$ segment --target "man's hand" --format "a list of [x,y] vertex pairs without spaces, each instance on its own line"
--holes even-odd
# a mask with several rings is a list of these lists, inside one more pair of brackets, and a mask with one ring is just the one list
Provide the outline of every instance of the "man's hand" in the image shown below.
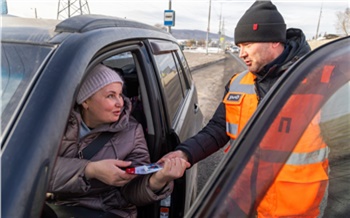
[[161,189],[169,182],[179,178],[182,177],[186,169],[186,168],[190,167],[190,164],[182,158],[178,157],[174,157],[176,158],[164,158],[164,160],[163,165],[164,163],[163,169],[155,173],[151,176],[149,181],[150,187],[153,191],[157,191]]
[[131,162],[129,161],[124,161],[111,159],[107,159],[105,160],[98,161],[94,162],[91,162],[86,166],[85,171],[85,177],[88,179],[97,179],[106,184],[114,186],[123,186],[137,176],[126,173],[123,169],[122,171],[120,168],[124,168],[130,166]]
[[[183,151],[179,150],[175,150],[177,151],[170,152],[162,157],[158,162],[165,162],[166,159],[178,158],[182,158],[183,159],[187,162],[188,162],[188,158],[186,154]],[[188,166],[188,167],[189,168],[191,165]]]

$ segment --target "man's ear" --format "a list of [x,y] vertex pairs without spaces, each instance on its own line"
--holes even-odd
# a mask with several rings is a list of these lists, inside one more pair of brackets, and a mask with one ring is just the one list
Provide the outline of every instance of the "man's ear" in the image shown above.
[[272,45],[274,47],[278,47],[282,45],[282,46],[284,45],[280,42],[273,42]]

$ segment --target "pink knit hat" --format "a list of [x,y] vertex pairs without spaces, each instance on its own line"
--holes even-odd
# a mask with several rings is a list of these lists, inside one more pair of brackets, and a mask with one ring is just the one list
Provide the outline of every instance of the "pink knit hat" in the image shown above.
[[123,81],[119,75],[118,73],[106,66],[101,64],[99,64],[96,66],[89,72],[87,77],[81,87],[78,94],[76,101],[79,104],[81,104],[87,99],[95,93],[102,88],[107,85],[116,82],[120,82],[123,86]]

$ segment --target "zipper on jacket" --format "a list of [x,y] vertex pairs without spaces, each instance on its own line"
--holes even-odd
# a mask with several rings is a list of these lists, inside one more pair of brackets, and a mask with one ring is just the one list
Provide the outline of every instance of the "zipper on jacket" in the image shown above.
[[258,84],[257,79],[259,78],[255,78],[254,84],[254,88],[255,90],[258,103],[259,106],[259,104],[261,99],[260,96],[260,92],[257,82]]
[[[78,157],[79,159],[83,159],[83,154],[82,151],[78,151]],[[80,146],[79,146],[80,147]],[[80,149],[80,148],[79,148]]]

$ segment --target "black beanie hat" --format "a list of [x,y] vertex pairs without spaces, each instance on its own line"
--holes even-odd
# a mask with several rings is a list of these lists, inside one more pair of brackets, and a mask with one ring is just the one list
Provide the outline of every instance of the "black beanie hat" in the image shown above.
[[235,34],[234,39],[236,45],[240,43],[249,42],[286,42],[286,25],[282,16],[279,12],[274,4],[270,1],[256,1],[245,13],[238,22],[235,30]]

